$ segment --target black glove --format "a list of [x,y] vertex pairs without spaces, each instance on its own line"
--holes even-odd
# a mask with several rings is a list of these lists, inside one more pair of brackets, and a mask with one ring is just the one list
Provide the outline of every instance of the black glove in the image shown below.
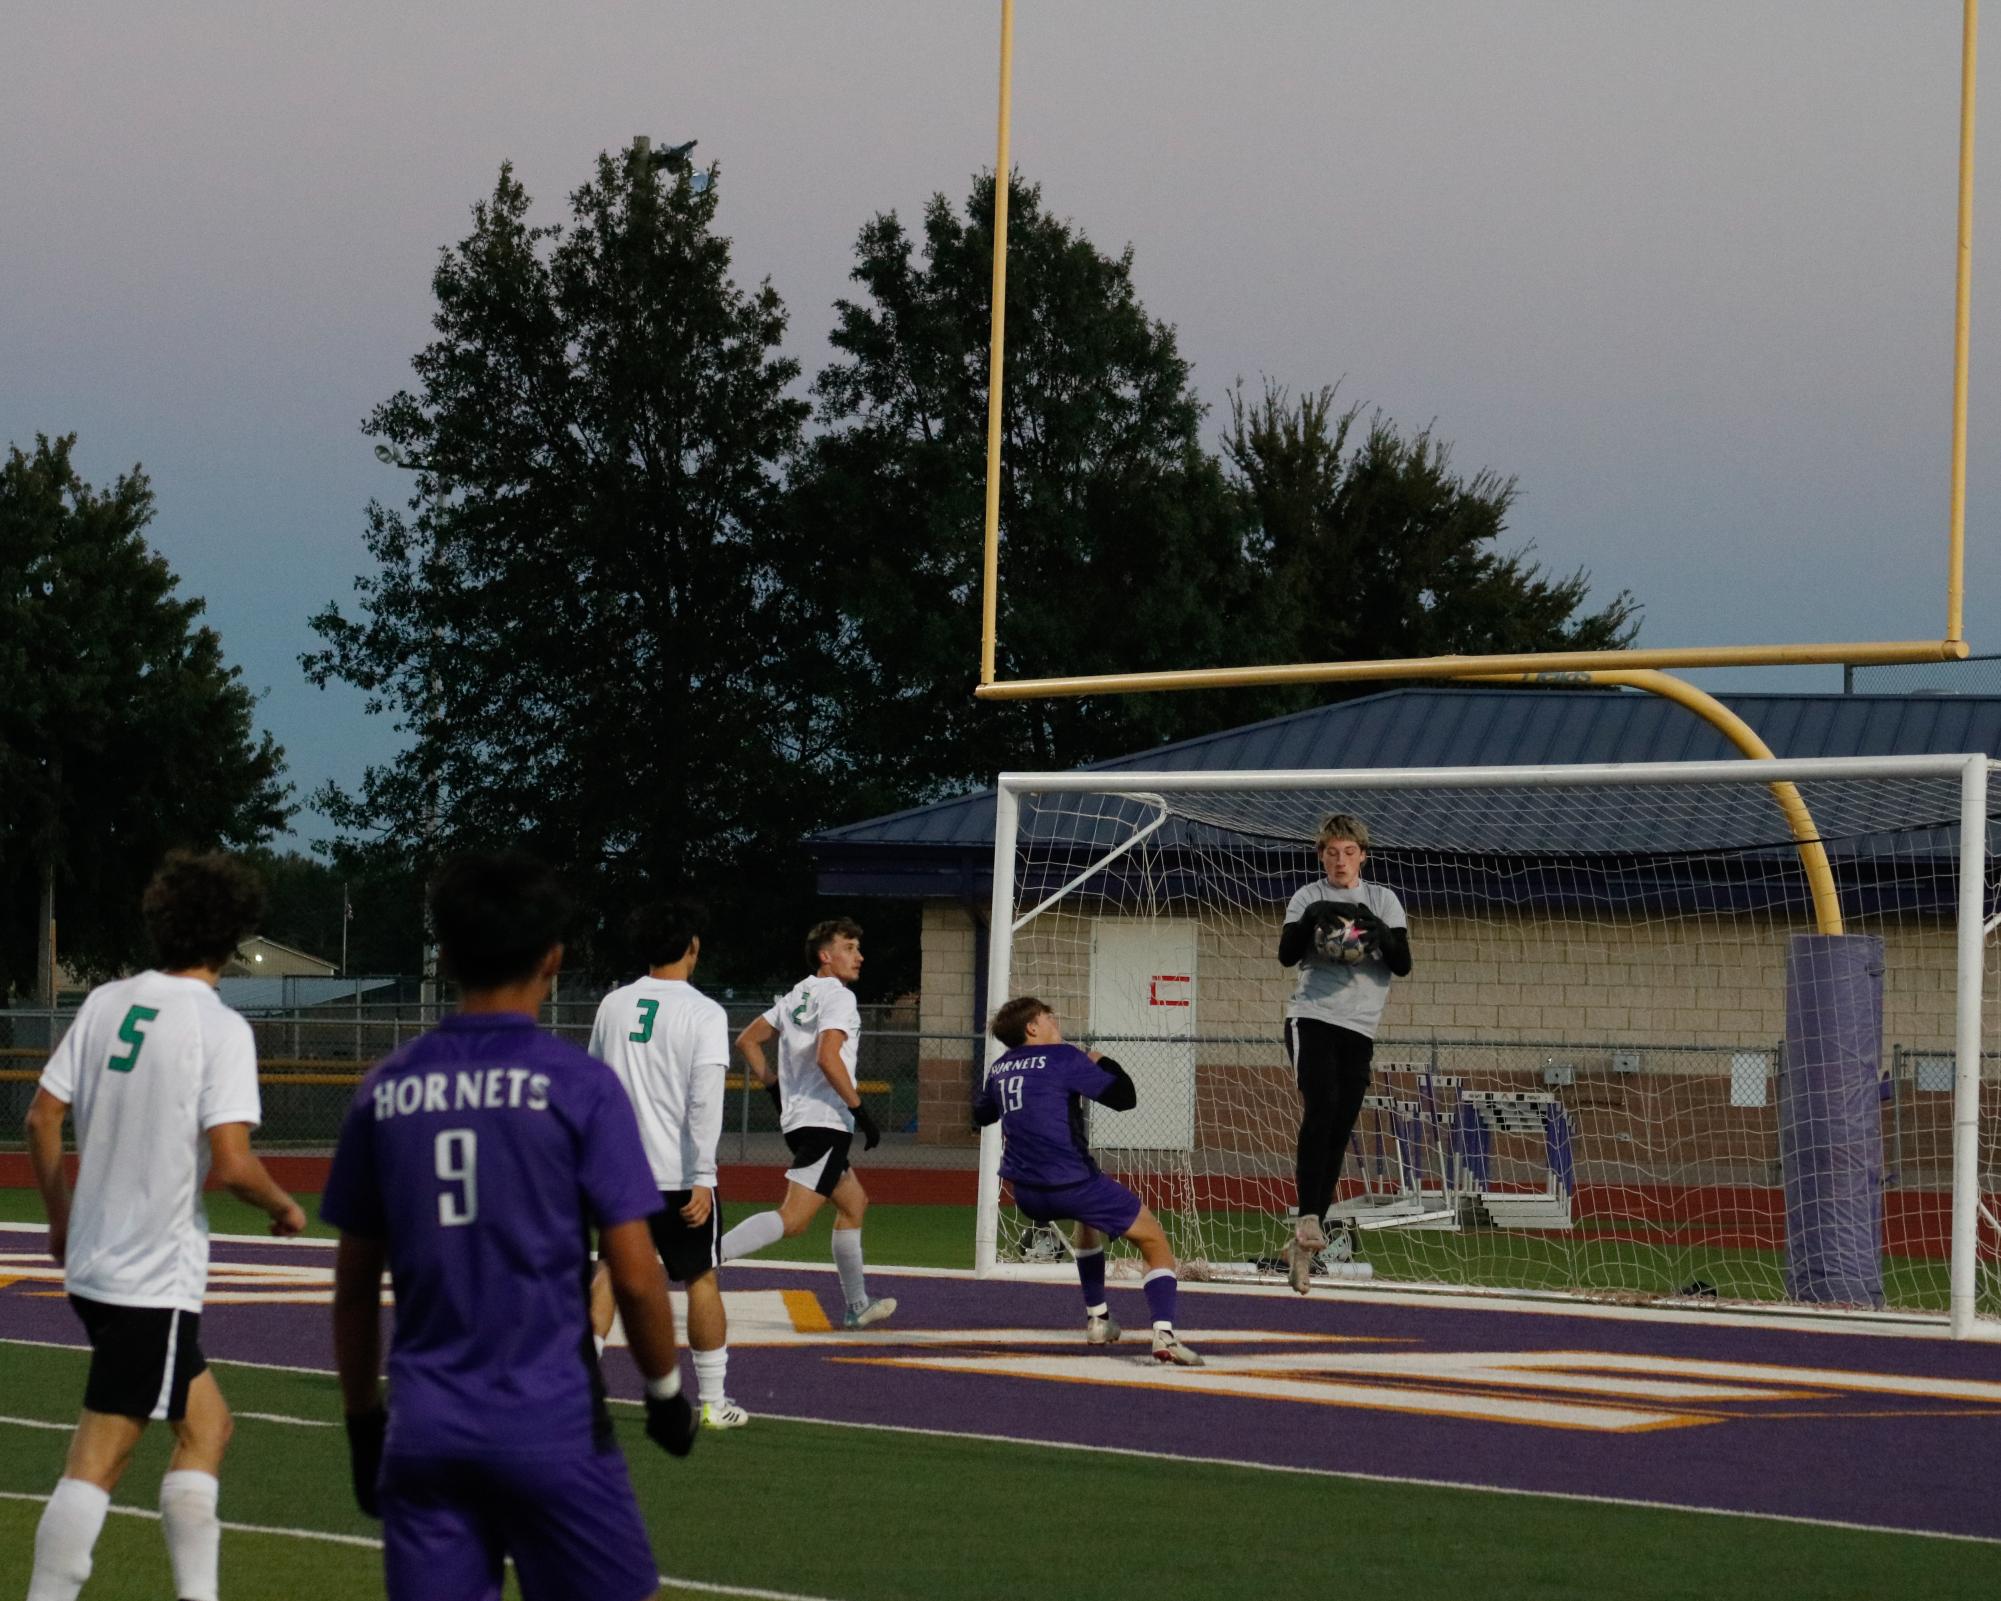
[[783,1110],[783,1100],[779,1080],[774,1078],[762,1086],[771,1100],[775,1110],[782,1116]]
[[362,1511],[372,1518],[379,1518],[378,1488],[385,1441],[387,1417],[385,1408],[379,1405],[366,1412],[346,1414],[345,1421],[350,1455],[352,1486],[356,1501]]
[[872,1150],[880,1143],[881,1131],[874,1118],[863,1103],[858,1102],[853,1109],[855,1130],[863,1136],[865,1150]]
[[678,1392],[670,1397],[647,1397],[645,1430],[649,1438],[674,1457],[685,1457],[692,1451],[698,1430],[696,1416],[686,1395]]

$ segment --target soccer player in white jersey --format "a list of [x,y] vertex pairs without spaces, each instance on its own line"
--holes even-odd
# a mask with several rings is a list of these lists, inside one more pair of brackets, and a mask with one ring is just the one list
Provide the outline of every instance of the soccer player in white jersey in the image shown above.
[[1405,909],[1393,891],[1361,877],[1368,857],[1369,830],[1360,818],[1340,812],[1322,820],[1316,845],[1324,876],[1295,892],[1288,905],[1278,947],[1280,965],[1297,968],[1296,988],[1285,1009],[1285,1042],[1303,1104],[1296,1156],[1296,1233],[1283,1249],[1291,1287],[1308,1294],[1313,1259],[1326,1245],[1324,1216],[1333,1203],[1347,1146],[1370,1082],[1374,1037],[1387,1002],[1391,978],[1410,975],[1412,959]]
[[[832,1249],[845,1301],[845,1327],[864,1328],[886,1321],[896,1309],[895,1298],[871,1298],[866,1287],[861,1230],[869,1201],[849,1162],[854,1133],[862,1133],[865,1150],[876,1147],[881,1132],[861,1100],[855,1081],[861,1014],[849,985],[858,977],[863,963],[860,926],[845,917],[816,924],[807,937],[806,952],[814,971],[741,1032],[736,1043],[754,1073],[779,1102],[782,1131],[794,1158],[781,1207],[745,1218],[722,1238],[722,1257],[728,1262],[802,1232],[825,1200],[836,1207]],[[779,1062],[775,1076],[766,1061],[765,1046],[777,1039]]]
[[[749,1422],[748,1412],[727,1398],[727,1319],[715,1269],[720,1263],[721,1205],[717,1190],[717,1152],[723,1117],[729,1041],[726,1013],[691,983],[702,948],[703,909],[685,900],[640,906],[627,923],[628,940],[648,968],[647,975],[613,991],[600,1002],[589,1046],[589,1053],[612,1068],[634,1104],[643,1145],[665,1208],[648,1219],[654,1244],[669,1278],[685,1286],[688,1306],[687,1336],[697,1375],[700,1427],[732,1429]],[[596,1332],[601,1338],[609,1326],[609,1294],[593,1300]]]
[[[111,1497],[149,1420],[167,1420],[176,1441],[160,1490],[159,1509],[177,1595],[185,1601],[216,1601],[219,1563],[218,1474],[232,1425],[229,1410],[201,1351],[198,1333],[209,1258],[202,1190],[206,1176],[270,1216],[273,1235],[297,1235],[306,1224],[302,1211],[253,1155],[248,1138],[261,1116],[250,1025],[220,1002],[215,987],[221,969],[262,916],[263,888],[251,870],[224,854],[168,856],[141,903],[160,966],[93,989],[42,1074],[26,1123],[30,1159],[49,1219],[51,1257],[65,1269],[65,1288],[93,1346],[82,1410],[61,1477],[38,1525],[28,1601],[73,1601],[86,1581]],[[62,1129],[72,1115],[81,1156],[73,1194],[64,1173]]]

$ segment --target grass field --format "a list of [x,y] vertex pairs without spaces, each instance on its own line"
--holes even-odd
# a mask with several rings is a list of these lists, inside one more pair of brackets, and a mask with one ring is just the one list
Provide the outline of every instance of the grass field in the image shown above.
[[[635,1408],[618,1407],[620,1431],[663,1574],[707,1585],[884,1601],[1088,1595],[1110,1601],[1161,1601],[1243,1595],[1266,1601],[1345,1595],[1714,1599],[1717,1595],[1993,1597],[1998,1557],[1991,1546],[1788,1523],[1403,1485],[764,1418],[732,1436],[705,1436],[687,1463],[670,1461],[644,1441]],[[224,1588],[237,1596],[305,1596],[334,1601],[380,1594],[376,1551],[310,1537],[373,1538],[376,1528],[350,1504],[341,1431],[323,1426],[339,1409],[331,1377],[218,1363],[215,1371],[240,1419],[224,1481],[224,1521],[277,1532],[230,1531],[224,1538]],[[0,1492],[44,1496],[59,1474],[66,1434],[19,1421],[71,1422],[86,1363],[80,1352],[10,1345],[5,1352],[9,1421],[0,1424]],[[110,1519],[87,1598],[150,1598],[165,1593],[167,1570],[157,1527],[136,1517]],[[39,1509],[34,1500],[0,1499],[0,1571],[21,1574]],[[116,1501],[150,1511],[168,1445],[164,1431],[152,1430]],[[242,1418],[250,1410],[307,1422]]]

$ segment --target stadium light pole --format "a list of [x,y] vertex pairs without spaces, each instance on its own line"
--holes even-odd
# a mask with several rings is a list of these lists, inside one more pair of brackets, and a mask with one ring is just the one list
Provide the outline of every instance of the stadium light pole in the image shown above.
[[[428,901],[428,874],[435,864],[439,801],[435,754],[426,761],[427,789],[423,831],[423,864],[426,883],[420,890],[422,938],[420,1003],[427,1025],[436,1021],[438,952]],[[442,628],[434,622],[432,629],[432,649],[427,666],[427,717],[428,733],[435,738],[441,718],[442,687],[436,659],[442,643]],[[419,473],[434,472],[431,460],[406,451],[399,451],[385,442],[374,446],[375,457],[383,464]],[[434,526],[432,551],[435,551],[435,527],[443,504],[434,487],[420,479],[420,491],[431,510]],[[425,561],[426,589],[432,596],[437,592],[433,556],[428,554]]]
[[681,144],[654,150],[649,136],[639,135],[633,138],[628,157],[636,166],[654,171],[664,171],[671,177],[688,176],[690,193],[697,195],[707,192],[711,185],[710,175],[705,171],[695,169],[691,154],[699,140],[691,139]]

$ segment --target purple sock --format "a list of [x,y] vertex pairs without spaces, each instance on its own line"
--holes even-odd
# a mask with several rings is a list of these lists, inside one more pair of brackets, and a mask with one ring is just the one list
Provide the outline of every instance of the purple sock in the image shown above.
[[1102,1247],[1088,1251],[1077,1252],[1074,1257],[1087,1313],[1101,1312],[1106,1306],[1104,1289],[1106,1274],[1105,1256]]
[[1174,1270],[1163,1268],[1151,1271],[1144,1277],[1143,1288],[1152,1320],[1156,1327],[1163,1325],[1173,1326],[1178,1284]]

